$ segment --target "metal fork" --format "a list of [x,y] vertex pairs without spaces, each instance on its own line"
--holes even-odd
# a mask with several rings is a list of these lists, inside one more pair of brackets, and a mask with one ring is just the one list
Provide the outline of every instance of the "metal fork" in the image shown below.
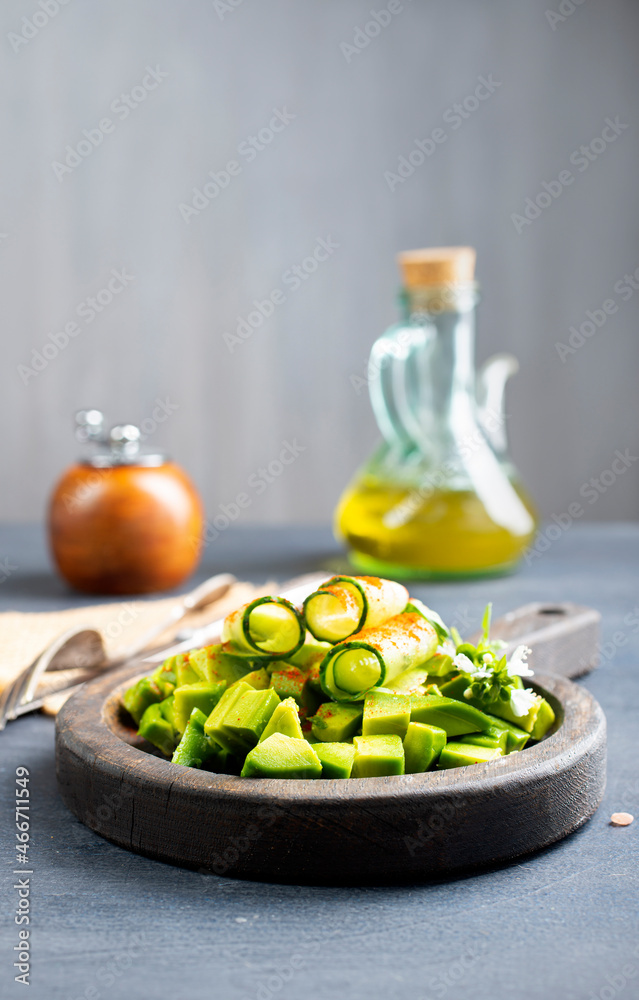
[[[62,691],[97,674],[124,664],[133,659],[146,649],[151,641],[190,612],[201,609],[224,595],[237,579],[230,574],[219,574],[208,579],[182,598],[163,621],[155,625],[115,660],[109,661],[101,636],[97,628],[84,625],[70,629],[54,640],[0,695],[0,731],[19,714],[24,714],[34,702],[34,695],[43,674],[47,672],[67,671],[62,684],[48,689],[47,695]],[[73,671],[73,682],[69,684],[68,670]]]
[[[10,685],[0,695],[0,732],[11,721],[22,715],[41,708],[44,697],[72,690],[88,680],[140,658],[143,662],[152,663],[161,662],[169,656],[220,641],[224,618],[220,619],[192,631],[188,637],[177,643],[148,648],[148,643],[172,624],[176,623],[188,613],[203,607],[222,596],[236,580],[229,574],[221,574],[207,580],[184,598],[161,624],[154,627],[120,657],[114,660],[108,660],[100,634],[97,629],[84,626],[69,630],[59,637]],[[329,578],[327,573],[311,573],[290,580],[283,584],[279,594],[297,605]],[[46,672],[58,672],[66,672],[62,684],[48,689],[44,696],[35,697],[39,682]],[[69,678],[69,669],[74,672],[73,678]]]

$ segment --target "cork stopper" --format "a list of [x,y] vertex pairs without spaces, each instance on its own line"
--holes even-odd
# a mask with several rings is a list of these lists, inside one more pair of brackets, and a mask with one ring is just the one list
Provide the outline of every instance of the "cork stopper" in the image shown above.
[[466,246],[442,247],[422,249],[398,253],[398,261],[403,277],[404,287],[409,288],[443,287],[448,285],[465,284],[473,282],[476,256],[475,248]]

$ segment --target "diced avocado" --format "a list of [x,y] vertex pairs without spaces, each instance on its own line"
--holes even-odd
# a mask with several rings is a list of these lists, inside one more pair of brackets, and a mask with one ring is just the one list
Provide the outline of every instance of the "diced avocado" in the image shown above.
[[281,698],[293,697],[299,705],[308,708],[312,713],[317,709],[319,702],[316,692],[312,690],[308,684],[308,678],[307,674],[294,665],[279,664],[271,673],[270,684]]
[[551,727],[555,720],[555,713],[551,706],[546,699],[542,698],[534,725],[530,735],[531,739],[536,740],[541,740]]
[[229,741],[224,732],[223,725],[225,714],[245,692],[255,690],[248,684],[240,680],[226,690],[206,720],[204,727],[205,734],[209,739],[213,740],[231,753],[235,753],[235,746]]
[[468,679],[461,674],[439,685],[443,696],[459,700],[463,700],[464,692],[468,687],[469,683]]
[[184,730],[194,708],[199,708],[207,717],[220,699],[226,688],[226,682],[222,680],[215,683],[203,681],[176,687],[173,696],[173,719],[176,730],[181,734]]
[[138,734],[147,740],[159,749],[168,757],[172,756],[175,746],[175,736],[173,726],[163,717],[160,703],[153,703],[147,707],[140,721]]
[[312,733],[316,740],[322,742],[346,742],[358,731],[363,712],[363,704],[326,702],[319,707],[319,708],[312,720]]
[[440,755],[438,765],[438,769],[447,769],[465,766],[489,761],[503,756],[503,751],[499,748],[488,747],[458,742],[450,742],[445,746]]
[[143,677],[136,683],[126,690],[122,698],[123,704],[138,726],[145,711],[151,704],[159,702],[163,700],[164,694],[156,682],[147,677]]
[[485,714],[467,703],[458,701],[454,699],[433,695],[411,696],[411,721],[424,723],[444,729],[449,737],[477,731],[483,731],[491,724]]
[[437,760],[446,743],[447,736],[444,729],[417,722],[410,722],[403,742],[405,758],[405,773],[415,773],[427,771]]
[[404,751],[401,738],[397,735],[374,735],[370,736],[356,736],[353,741],[355,749],[355,753],[351,775],[353,778],[374,777],[392,775],[401,775],[405,773]]
[[507,721],[487,713],[489,719],[491,724],[491,729],[506,731],[507,741],[506,753],[522,750],[526,745],[530,737],[528,733],[517,726]]
[[242,777],[285,778],[296,779],[319,778],[322,774],[322,765],[318,756],[306,740],[293,738],[280,733],[275,733],[252,749],[247,756],[241,773]]
[[170,658],[162,664],[152,673],[151,678],[158,686],[163,693],[164,697],[168,697],[173,691],[176,685],[176,676],[173,667],[173,658]]
[[308,690],[313,692],[318,698],[320,702],[326,700],[327,697],[321,686],[320,671],[321,660],[319,660],[309,666],[305,671],[307,679],[307,686]]
[[262,742],[274,733],[278,732],[293,738],[304,739],[300,719],[297,704],[294,698],[290,697],[282,701],[276,707],[269,721],[260,738],[260,742]]
[[489,705],[491,714],[510,722],[531,735],[543,699],[539,696],[535,695],[531,692],[532,697],[530,709],[523,715],[516,715],[510,701],[497,701]]
[[173,706],[173,694],[159,703],[162,716],[169,722],[176,733],[177,733],[177,729],[175,725]]
[[442,692],[439,686],[435,683],[429,683],[424,688],[424,693],[426,694],[435,695],[442,698]]
[[198,675],[198,679],[202,681],[212,681],[216,676],[214,669],[214,658],[212,654],[212,647],[205,647],[190,651],[188,655],[189,663],[190,668]]
[[200,709],[194,708],[187,722],[184,732],[172,757],[172,762],[186,766],[200,768],[206,760],[221,754],[221,748],[215,742],[208,739],[204,732],[204,725],[206,721],[206,716]]
[[501,730],[496,727],[491,726],[490,728],[480,733],[476,733],[460,736],[458,742],[467,743],[478,746],[501,749],[504,755],[508,753],[508,733],[505,729]]
[[243,693],[227,710],[222,721],[222,731],[229,745],[237,747],[239,752],[247,753],[259,740],[280,701],[279,697],[273,689],[261,690],[251,689]]
[[314,716],[308,716],[307,709],[303,708],[298,709],[302,733],[303,737],[312,743],[316,741],[316,739],[313,735],[312,731],[312,727]]
[[234,655],[225,650],[222,645],[217,644],[206,648],[209,658],[212,680],[218,677],[226,680],[229,686],[241,679],[251,670],[253,663],[245,657]]
[[452,666],[452,657],[444,653],[435,653],[423,666],[428,667],[428,671],[431,676],[442,677],[450,673]]
[[267,670],[263,667],[243,675],[242,680],[247,683],[256,690],[264,690],[268,688],[270,683],[270,676]]
[[368,692],[365,696],[362,727],[363,736],[385,734],[395,734],[404,737],[411,719],[411,698],[407,695],[396,694],[379,688]]
[[190,662],[190,654],[185,653],[176,655],[174,664],[174,668],[176,676],[176,683],[178,687],[196,683],[202,679],[198,671],[194,669]]
[[353,744],[345,743],[315,743],[311,744],[322,764],[322,777],[326,779],[345,779],[350,778],[355,754],[355,748]]

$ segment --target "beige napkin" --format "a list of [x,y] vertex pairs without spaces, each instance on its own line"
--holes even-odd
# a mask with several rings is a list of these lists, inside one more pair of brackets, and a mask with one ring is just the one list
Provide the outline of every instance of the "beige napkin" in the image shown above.
[[[63,611],[36,613],[6,612],[0,614],[0,692],[59,636],[69,629],[78,626],[94,627],[101,633],[109,659],[119,657],[144,638],[146,633],[167,618],[181,599],[173,597],[156,600],[139,600],[72,608]],[[273,592],[273,583],[259,588],[244,582],[236,582],[225,595],[202,611],[192,613],[152,639],[150,645],[169,644],[177,631],[186,627],[197,627],[213,622],[258,596]],[[48,710],[55,712],[65,699],[56,697],[47,699]]]

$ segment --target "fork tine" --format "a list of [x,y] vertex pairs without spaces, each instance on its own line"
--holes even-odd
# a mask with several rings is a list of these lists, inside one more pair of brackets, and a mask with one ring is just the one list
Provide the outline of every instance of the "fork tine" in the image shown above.
[[40,677],[48,668],[52,661],[69,640],[80,633],[91,631],[95,631],[84,625],[68,630],[60,636],[36,658],[30,666],[23,671],[9,688],[5,689],[0,696],[0,732],[4,729],[7,722],[16,719],[18,708],[32,699]]

